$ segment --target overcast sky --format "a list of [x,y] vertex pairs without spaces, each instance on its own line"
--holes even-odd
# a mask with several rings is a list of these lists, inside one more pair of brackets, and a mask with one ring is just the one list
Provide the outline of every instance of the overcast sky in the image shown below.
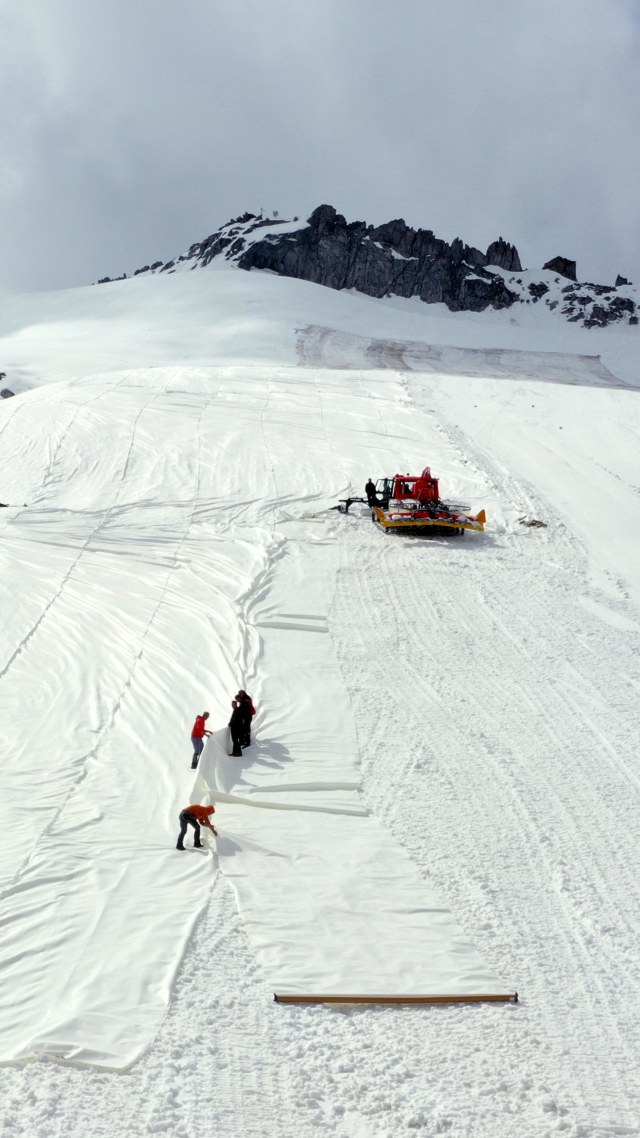
[[640,0],[59,0],[0,0],[1,287],[15,291],[83,284],[173,256],[246,209],[304,215],[327,201],[349,218],[380,222],[400,216],[449,240],[456,236],[484,249],[498,234],[516,243],[526,267],[537,267],[558,253],[578,260],[578,278],[610,282],[618,271],[640,283]]

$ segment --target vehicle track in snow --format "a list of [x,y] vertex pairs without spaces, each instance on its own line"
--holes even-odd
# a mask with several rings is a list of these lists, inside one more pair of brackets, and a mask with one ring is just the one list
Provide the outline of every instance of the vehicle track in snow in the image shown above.
[[[521,1059],[534,1072],[530,1095],[588,1134],[606,1133],[610,1125],[633,1126],[638,1099],[634,1069],[639,1040],[635,1011],[628,994],[638,989],[637,912],[640,905],[635,831],[640,802],[633,737],[640,665],[640,635],[622,635],[605,622],[589,633],[577,599],[589,589],[584,551],[555,515],[552,507],[479,452],[459,429],[439,419],[439,463],[471,462],[516,510],[525,502],[553,523],[550,531],[515,532],[456,541],[382,536],[363,520],[359,528],[341,521],[345,552],[331,624],[352,698],[364,763],[364,798],[406,846],[488,958],[520,988],[524,1002],[518,1011]],[[452,1076],[430,1018],[425,1023],[431,1067],[444,1082]],[[510,1100],[514,1089],[509,1081],[497,1094],[497,1106]],[[573,1046],[566,1052],[566,1021],[573,1024]],[[618,682],[612,707],[611,675],[628,675]],[[496,1017],[487,1010],[480,1015],[489,1027]]]

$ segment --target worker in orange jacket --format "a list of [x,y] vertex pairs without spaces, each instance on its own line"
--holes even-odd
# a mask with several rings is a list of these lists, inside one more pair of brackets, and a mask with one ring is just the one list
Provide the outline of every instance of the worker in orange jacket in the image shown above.
[[210,819],[215,810],[214,805],[204,806],[197,804],[192,804],[182,810],[179,815],[180,829],[176,848],[180,850],[185,848],[183,842],[189,825],[194,827],[194,848],[202,848],[200,837],[200,825],[206,826],[216,837],[217,832]]

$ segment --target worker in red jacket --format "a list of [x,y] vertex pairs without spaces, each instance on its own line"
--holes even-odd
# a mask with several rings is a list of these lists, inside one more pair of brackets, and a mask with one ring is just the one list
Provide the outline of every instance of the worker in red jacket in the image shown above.
[[189,825],[194,827],[194,848],[202,848],[200,837],[200,830],[201,824],[209,829],[213,835],[217,837],[217,832],[210,819],[215,810],[214,805],[204,806],[197,804],[191,804],[179,813],[180,831],[176,847],[179,850],[184,850],[184,839]]
[[209,716],[209,712],[206,711],[196,717],[191,736],[191,741],[193,749],[193,754],[191,768],[195,769],[198,764],[199,757],[203,749],[205,736],[210,736],[211,732],[204,727]]

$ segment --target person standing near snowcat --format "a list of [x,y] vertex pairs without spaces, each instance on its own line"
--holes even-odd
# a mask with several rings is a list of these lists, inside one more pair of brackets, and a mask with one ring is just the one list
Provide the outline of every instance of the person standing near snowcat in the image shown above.
[[376,488],[371,478],[370,477],[365,486],[365,490],[368,506],[374,506],[378,505],[378,501],[376,492]]

